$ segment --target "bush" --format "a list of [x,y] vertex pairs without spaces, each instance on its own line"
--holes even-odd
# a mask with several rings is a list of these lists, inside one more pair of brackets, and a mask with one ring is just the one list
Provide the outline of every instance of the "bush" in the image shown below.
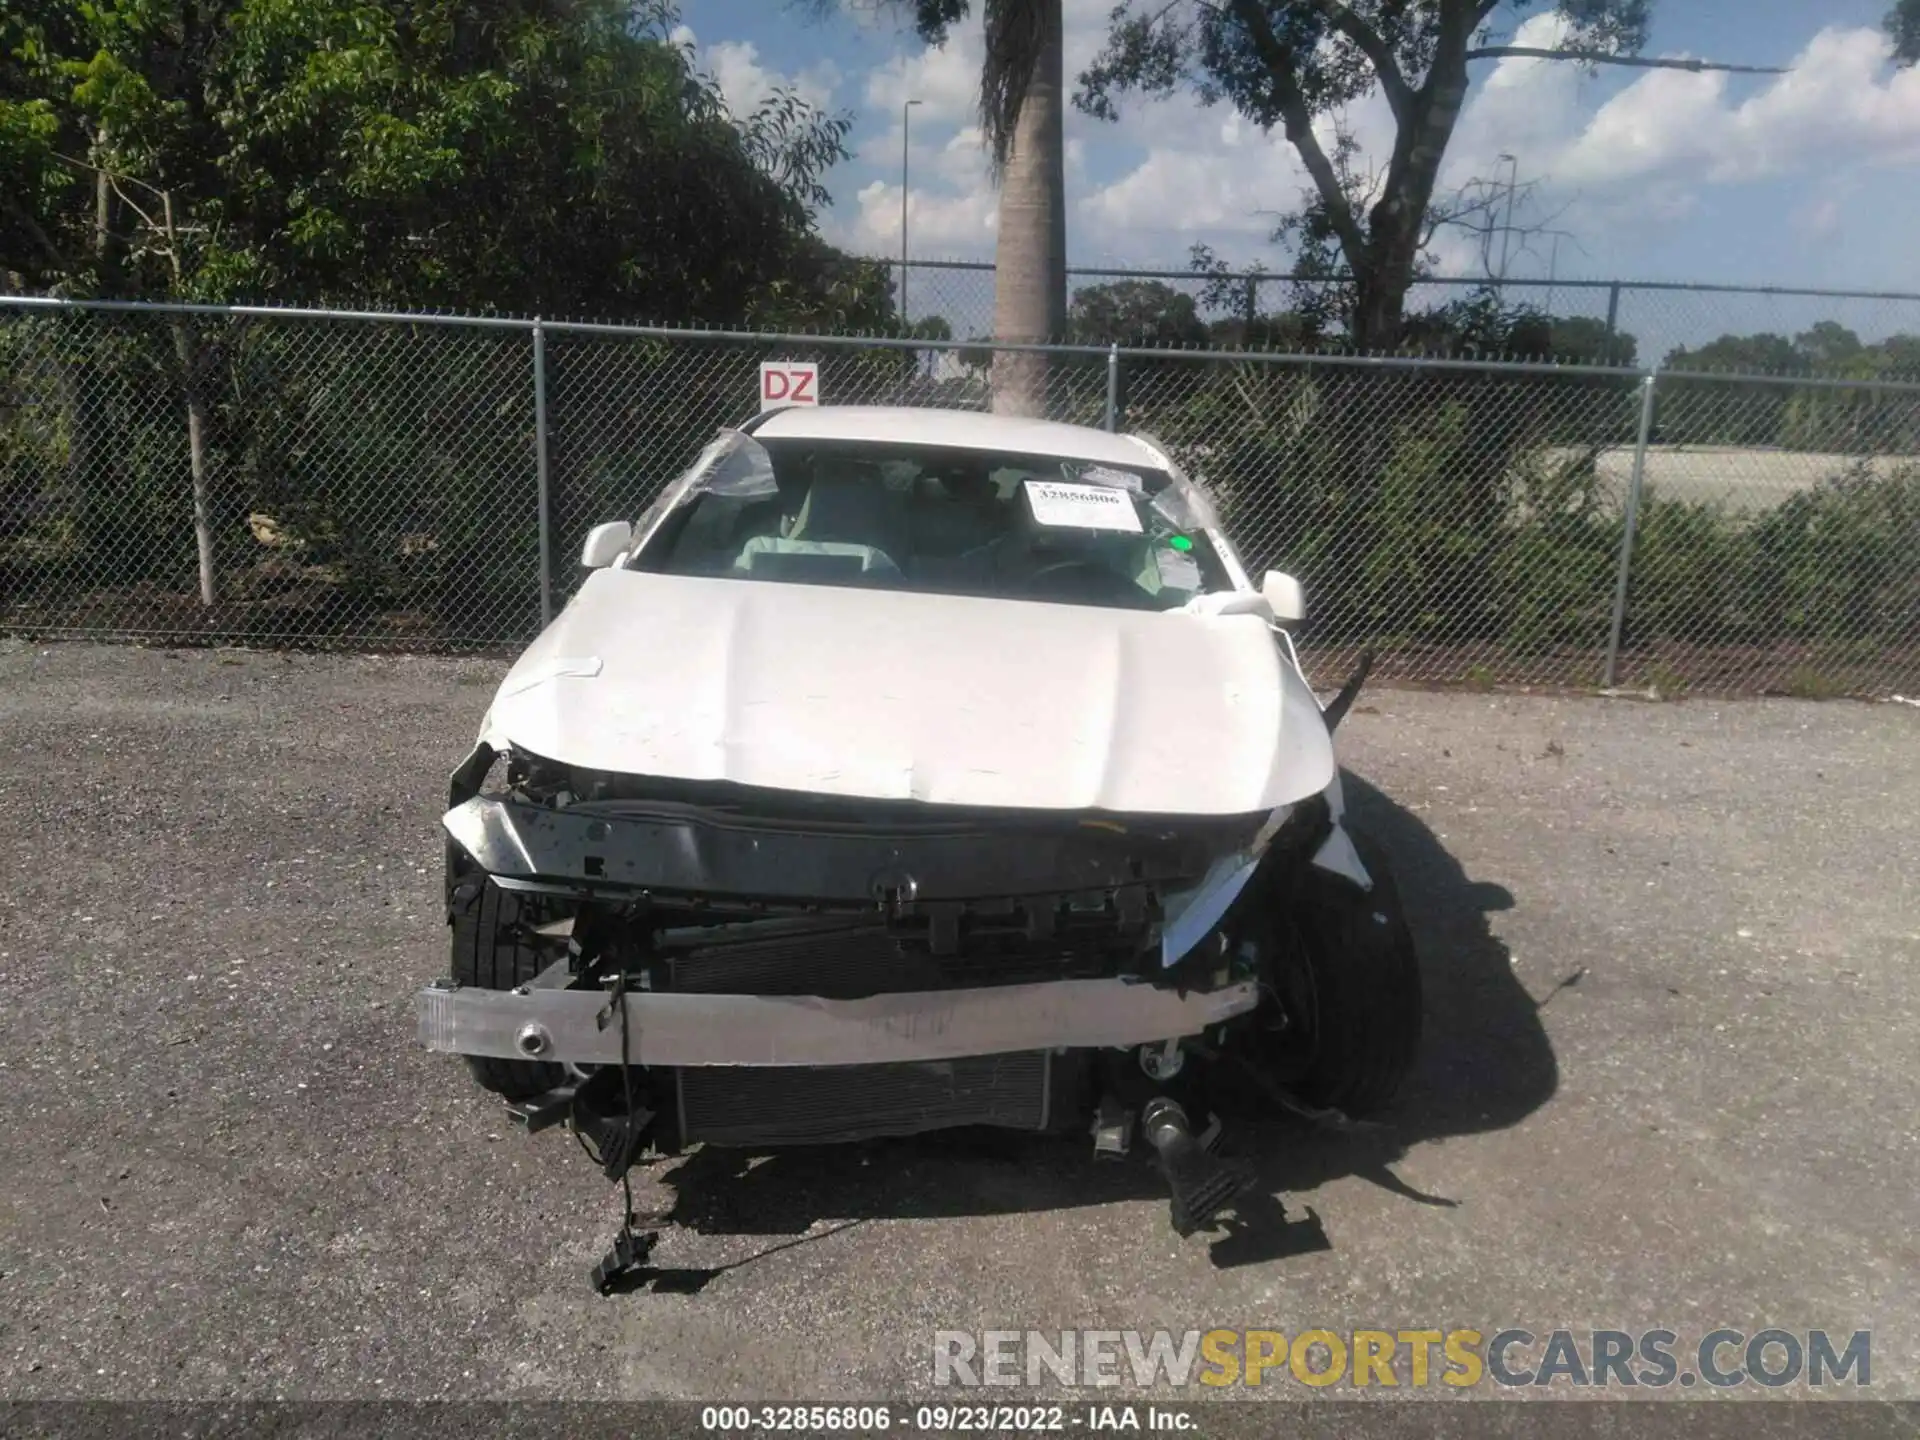
[[1603,490],[1591,451],[1562,460],[1540,452],[1522,456],[1514,467],[1509,510],[1494,557],[1494,593],[1502,601],[1501,639],[1510,650],[1534,650],[1559,643],[1592,647],[1605,643],[1622,518]]
[[1643,499],[1638,516],[1632,564],[1629,614],[1632,634],[1639,639],[1664,638],[1701,642],[1738,640],[1752,633],[1751,623],[1743,609],[1745,579],[1751,565],[1751,541],[1741,525],[1720,506],[1702,502],[1666,500],[1649,492]]
[[1876,638],[1912,641],[1920,632],[1920,574],[1915,569],[1920,550],[1920,465],[1910,465],[1878,475],[1864,461],[1813,489],[1797,494],[1756,523],[1751,534],[1752,559],[1748,582],[1748,607],[1761,629],[1804,639]]

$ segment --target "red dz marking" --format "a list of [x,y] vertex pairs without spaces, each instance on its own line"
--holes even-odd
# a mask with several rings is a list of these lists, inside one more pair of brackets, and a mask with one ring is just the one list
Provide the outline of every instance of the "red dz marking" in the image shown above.
[[816,378],[815,372],[797,370],[792,372],[769,370],[763,375],[763,398],[768,401],[788,400],[797,404],[817,403],[813,391]]

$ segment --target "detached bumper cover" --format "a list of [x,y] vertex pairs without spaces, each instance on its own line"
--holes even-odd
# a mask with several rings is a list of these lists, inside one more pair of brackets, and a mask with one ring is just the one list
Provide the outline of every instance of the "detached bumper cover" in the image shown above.
[[[1181,992],[1116,979],[1087,979],[928,992],[888,993],[853,1001],[803,997],[629,991],[626,997],[629,1061],[646,1066],[818,1066],[943,1060],[1042,1049],[1124,1047],[1192,1035],[1256,1007],[1258,989],[1249,981],[1208,992]],[[420,1040],[430,1051],[584,1064],[619,1064],[621,1057],[621,1019],[601,991],[533,989],[525,993],[435,984],[419,993],[418,1011]]]

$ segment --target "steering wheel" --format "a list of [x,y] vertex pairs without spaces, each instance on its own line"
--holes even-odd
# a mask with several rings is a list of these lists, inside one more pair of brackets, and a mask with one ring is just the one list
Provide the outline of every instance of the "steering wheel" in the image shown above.
[[1146,597],[1136,584],[1100,562],[1082,557],[1071,557],[1043,565],[1025,575],[1023,588],[1056,593],[1062,588],[1058,580],[1077,571],[1098,583],[1085,586],[1088,600],[1125,604],[1137,602]]
[[1075,570],[1094,570],[1105,576],[1113,576],[1113,571],[1099,562],[1080,557],[1071,557],[1043,565],[1029,572],[1026,578],[1030,581],[1037,581],[1054,574]]

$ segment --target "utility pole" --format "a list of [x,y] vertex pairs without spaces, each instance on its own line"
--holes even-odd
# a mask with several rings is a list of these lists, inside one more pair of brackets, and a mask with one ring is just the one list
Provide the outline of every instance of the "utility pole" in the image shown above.
[[1503,153],[1496,158],[1509,163],[1510,169],[1505,220],[1502,225],[1502,237],[1500,262],[1497,274],[1496,293],[1504,301],[1504,283],[1506,278],[1512,229],[1512,217],[1517,186],[1518,161],[1516,157],[1510,154]]
[[898,305],[902,330],[906,330],[908,323],[908,230],[910,109],[922,103],[919,99],[908,99],[903,102],[902,112],[903,118],[901,208],[901,254]]

